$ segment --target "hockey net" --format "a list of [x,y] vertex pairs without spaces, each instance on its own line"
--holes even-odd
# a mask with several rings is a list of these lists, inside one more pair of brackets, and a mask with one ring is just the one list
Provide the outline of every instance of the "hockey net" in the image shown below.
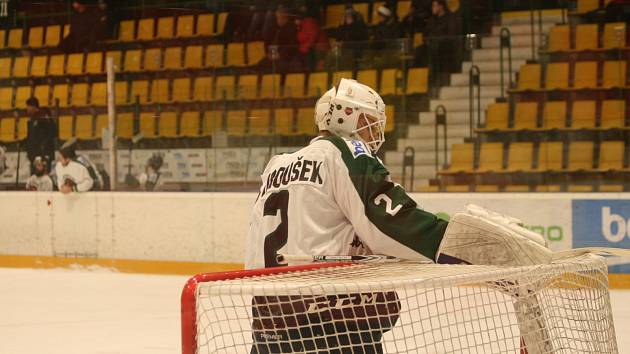
[[609,295],[606,263],[601,257],[588,254],[544,265],[509,268],[485,266],[424,264],[402,262],[394,263],[324,264],[199,275],[189,280],[182,294],[182,341],[184,354],[205,353],[527,353],[616,353],[617,349]]

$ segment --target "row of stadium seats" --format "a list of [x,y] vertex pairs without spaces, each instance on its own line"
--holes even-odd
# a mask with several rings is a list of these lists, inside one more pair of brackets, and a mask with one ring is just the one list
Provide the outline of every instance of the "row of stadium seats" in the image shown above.
[[146,40],[176,38],[199,36],[211,36],[223,33],[225,22],[227,17],[227,13],[220,13],[216,14],[210,13],[195,15],[187,15],[172,17],[161,17],[156,20],[153,18],[144,18],[137,20],[124,20],[119,23],[118,38],[119,41],[127,41]]
[[[484,128],[477,130],[481,132],[490,132],[497,131],[501,132],[518,131],[575,130],[588,129],[592,130],[599,129],[630,129],[626,120],[626,104],[624,100],[605,100],[601,101],[585,100],[577,100],[570,103],[570,110],[566,109],[570,102],[564,101],[546,101],[540,113],[538,102],[519,102],[515,104],[512,123],[510,122],[509,103],[493,103],[488,108],[487,120]],[[572,112],[568,117],[567,112]]]
[[470,185],[452,184],[444,186],[441,190],[440,186],[434,185],[422,187],[417,191],[424,192],[438,192],[440,191],[454,193],[481,192],[479,193],[506,192],[515,193],[524,192],[559,192],[563,191],[580,193],[597,191],[602,192],[620,192],[624,191],[624,185],[620,184],[600,184],[596,186],[592,184],[569,184],[564,186],[559,184],[543,184],[533,185],[511,184],[506,185],[486,184],[478,184]]
[[[512,142],[507,145],[507,157],[504,157],[505,143],[481,143],[479,149],[479,159],[475,165],[475,147],[473,143],[456,144],[452,145],[451,165],[446,169],[438,172],[443,175],[462,173],[515,173],[576,172],[585,172],[630,171],[624,164],[627,147],[623,141],[603,141],[598,146],[592,141],[574,141],[569,143],[566,152],[567,156],[562,152],[565,150],[564,143],[559,141],[539,143],[536,149],[533,142]],[[599,152],[597,160],[594,159],[596,146]],[[566,159],[566,166],[563,160]]]
[[[135,102],[135,98],[139,97],[139,103],[157,103],[246,99],[298,98],[319,96],[342,78],[353,78],[353,72],[336,72],[330,75],[326,72],[312,73],[307,77],[304,73],[285,74],[284,83],[280,74],[267,74],[263,75],[249,74],[237,76],[230,75],[210,76],[199,76],[194,79],[183,78],[124,81],[115,82],[116,104],[127,104]],[[38,98],[42,106],[52,106],[58,98],[60,107],[77,106],[104,106],[107,102],[107,90],[105,82],[95,82],[90,84],[82,83],[8,87],[0,87],[0,109],[25,108],[25,101],[32,95]],[[380,72],[380,81],[378,80],[379,72],[375,70],[358,71],[357,76],[360,81],[379,88],[382,95],[402,94],[403,90],[397,84],[402,73],[395,69],[386,69]],[[409,84],[404,92],[408,94],[426,93],[427,89],[427,68],[411,68],[407,75]]]
[[[28,34],[27,46],[32,48],[47,47],[53,47],[58,45],[63,37],[69,33],[70,25],[64,25],[62,30],[62,25],[51,25],[44,27],[33,27],[29,29]],[[20,28],[9,29],[11,30],[0,29],[0,49],[7,48],[22,48],[24,45],[24,30]]]
[[[313,108],[277,108],[272,110],[268,109],[236,110],[225,111],[215,110],[202,112],[196,111],[186,111],[182,112],[166,111],[158,113],[154,112],[143,112],[138,115],[137,131],[134,130],[134,113],[121,113],[117,114],[116,135],[121,138],[130,138],[137,133],[142,133],[144,138],[166,138],[211,136],[215,131],[226,131],[229,136],[271,136],[280,135],[284,136],[303,135],[313,136],[317,134],[313,119],[314,112]],[[102,130],[108,126],[108,116],[104,114],[80,114],[75,116],[71,115],[63,115],[59,117],[59,139],[65,140],[75,137],[82,140],[98,139],[102,137]],[[0,122],[0,142],[11,142],[24,139],[26,135],[26,126],[27,118],[2,118]],[[394,126],[395,116],[394,106],[387,106],[387,113],[388,119],[386,131],[391,132]]]
[[[574,63],[564,62],[556,62],[548,63],[545,69],[544,81],[542,79],[542,68],[541,64],[526,64],[520,67],[517,91],[539,90],[597,89],[596,88],[608,89],[613,88],[622,88],[627,86],[627,65],[626,61],[604,61],[603,63],[595,61],[579,61]],[[544,83],[544,89],[542,85],[543,81]]]
[[626,47],[626,23],[605,23],[600,33],[598,24],[579,24],[574,27],[567,25],[556,25],[550,29],[549,36],[548,51],[553,52],[560,52],[606,49]]

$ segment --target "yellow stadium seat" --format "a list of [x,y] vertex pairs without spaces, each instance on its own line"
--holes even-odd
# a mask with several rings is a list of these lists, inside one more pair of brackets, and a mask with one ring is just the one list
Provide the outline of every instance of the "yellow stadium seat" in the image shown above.
[[573,88],[592,88],[597,87],[597,62],[593,61],[581,61],[575,63],[574,73],[574,79]]
[[151,48],[144,51],[144,70],[151,71],[157,71],[161,69],[162,63],[162,52],[160,48]]
[[385,111],[387,119],[385,128],[385,132],[388,133],[392,132],[395,128],[395,109],[394,105],[387,105]]
[[565,62],[560,62],[558,63],[549,63],[547,66],[545,82],[546,86],[545,85],[546,89],[564,89],[568,87],[569,75],[569,64]]
[[177,112],[162,112],[159,119],[159,133],[160,137],[164,137],[171,138],[178,136],[177,127]]
[[8,49],[9,48],[21,48],[23,45],[23,30],[21,29],[10,29],[7,44]]
[[214,14],[200,14],[197,19],[197,23],[196,34],[202,36],[209,36],[215,34],[214,27]]
[[481,173],[488,172],[495,172],[503,170],[503,143],[482,143],[480,148],[479,165],[476,171]]
[[141,40],[150,40],[154,38],[154,22],[155,22],[153,18],[143,18],[145,19],[140,19],[138,22],[137,34],[136,39]]
[[593,166],[593,145],[594,145],[592,141],[580,141],[576,142],[572,142],[569,144],[569,148],[568,165],[567,170],[572,171],[591,170]]
[[514,142],[509,145],[507,168],[506,169],[507,172],[513,172],[530,171],[532,168],[533,147],[533,143],[529,142]]
[[270,129],[270,109],[252,109],[249,114],[249,130],[248,128],[249,135],[264,136],[268,136]]
[[621,22],[617,23],[606,23],[604,26],[603,43],[603,47],[607,49],[612,48],[618,48],[626,46],[626,29],[627,27],[625,23]]
[[589,184],[571,184],[567,185],[567,192],[574,193],[588,193],[593,192],[594,186]]
[[557,25],[550,28],[549,33],[549,39],[548,50],[553,52],[554,51],[568,51],[570,48],[570,25]]
[[[309,75],[307,90],[307,95],[313,97],[320,97],[324,93],[329,90],[328,83],[328,72],[316,72]],[[285,85],[285,97],[287,91]],[[297,96],[291,96],[294,97],[299,97]]]
[[528,185],[506,185],[504,188],[504,192],[517,193],[526,192],[530,192],[530,186]]
[[[112,57],[114,61],[114,65],[117,72],[122,70],[122,53],[119,51],[107,51],[104,60],[106,61],[107,58]],[[138,58],[138,62],[139,64],[139,60]]]
[[[396,12],[397,16],[402,19],[405,16],[409,13],[411,5],[411,1],[398,1],[397,3],[397,7]],[[450,6],[452,4],[449,4],[449,9],[453,12],[457,10],[455,9]],[[449,3],[452,1],[448,1]]]
[[[32,58],[30,75],[34,77],[41,77],[46,75],[46,66],[48,57],[43,55],[41,56],[35,56]],[[4,63],[0,62],[0,69],[1,71]],[[11,68],[8,64],[7,69]],[[3,73],[0,77],[4,77]],[[10,64],[10,58],[9,61]]]
[[428,68],[412,68],[408,70],[407,79],[407,94],[424,94],[428,92]]
[[190,84],[191,82],[189,78],[178,78],[173,80],[172,101],[179,102],[185,102],[190,101]]
[[488,106],[487,113],[485,128],[484,130],[506,130],[508,127],[509,105],[508,103],[493,103]]
[[439,173],[444,174],[456,173],[465,172],[472,172],[473,168],[474,158],[474,145],[470,143],[466,143],[462,144],[453,144],[451,150],[451,161],[450,166],[446,169],[439,172]]
[[140,71],[141,69],[141,58],[142,52],[141,50],[137,50],[133,49],[135,50],[129,50],[125,52],[124,61],[124,71]]
[[180,126],[180,136],[187,137],[196,137],[200,136],[199,127],[200,125],[199,112],[195,111],[188,111],[182,113],[181,117]]
[[67,74],[72,75],[79,75],[83,73],[83,57],[84,59],[83,53],[73,53],[68,55],[67,60],[67,68],[66,70]]
[[626,87],[626,61],[605,61],[603,69],[602,86],[605,88]]
[[[332,5],[328,5],[326,8],[326,19],[324,27],[327,28],[338,27],[342,22],[345,12],[345,4],[336,4]],[[367,22],[367,17],[363,19]]]
[[128,85],[127,81],[118,81],[116,82],[115,83],[115,103],[118,104],[125,104],[129,102],[128,91]]
[[214,92],[212,82],[212,77],[198,77],[194,79],[193,100],[198,101],[209,101],[213,100],[214,96]]
[[46,26],[45,43],[44,41],[45,46],[50,47],[56,46],[60,43],[61,35],[61,26],[57,25]]
[[188,37],[193,36],[194,32],[194,15],[185,15],[183,16],[178,16],[177,21],[176,37]]
[[124,20],[119,23],[118,36],[118,40],[123,41],[133,41],[135,38],[135,21],[133,20]]
[[[358,81],[370,87],[377,87],[377,70],[373,69],[369,69],[371,70],[364,70],[358,71],[357,76],[357,81]],[[411,92],[406,92],[409,93]]]
[[0,118],[0,141],[5,142],[12,142],[16,141],[15,131],[16,129],[16,118]]
[[74,137],[73,130],[73,119],[74,117],[70,115],[63,115],[58,118],[58,123],[59,139],[63,140],[67,140],[72,138]]
[[235,98],[235,76],[216,76],[216,80],[215,99],[220,100],[226,99],[230,100]]
[[563,146],[562,142],[541,142],[539,146],[538,155],[538,162],[536,170],[539,171],[558,171],[562,169],[562,154]]
[[241,136],[245,135],[247,122],[246,119],[246,114],[244,110],[237,110],[233,111],[227,111],[227,131],[228,135],[237,136]]
[[31,86],[19,86],[16,88],[15,107],[18,108],[22,109],[26,108],[26,100],[31,97],[32,91],[32,90]]
[[203,116],[203,120],[202,135],[207,136],[212,135],[216,131],[222,130],[223,126],[222,122],[223,118],[223,111],[206,111]]
[[6,48],[6,40],[5,42],[6,36],[6,30],[2,29],[1,31],[0,29],[0,49]]
[[358,12],[366,23],[368,20],[368,16],[369,12],[368,10],[369,4],[366,2],[362,3],[353,3],[352,6],[356,12]]
[[221,34],[224,32],[225,24],[227,17],[228,13],[227,12],[223,12],[218,14],[216,28],[216,34]]
[[625,191],[624,190],[624,185],[620,184],[600,184],[598,190],[600,192],[613,193],[617,193]]
[[490,193],[499,192],[499,186],[497,185],[493,185],[479,184],[481,185],[476,185],[474,186],[475,190],[475,192],[482,193]]
[[249,75],[240,75],[238,81],[237,97],[240,99],[255,99],[257,95],[258,88],[257,86],[258,76],[254,74]]
[[577,0],[577,7],[576,11],[577,13],[582,14],[597,10],[599,9],[599,0]]
[[539,193],[544,192],[551,192],[555,193],[560,192],[561,188],[560,185],[537,185],[535,188],[535,192]]
[[446,185],[444,189],[445,192],[452,193],[466,193],[470,191],[470,186],[468,185]]
[[164,56],[164,69],[169,69],[173,70],[181,68],[181,56],[182,52],[181,47],[170,47],[165,49]]
[[205,66],[208,67],[220,67],[224,66],[224,49],[223,45],[211,44],[206,47]]
[[99,82],[97,83],[93,83],[91,87],[91,95],[90,104],[96,106],[105,106],[107,103],[107,87],[105,82]]
[[102,52],[91,52],[87,54],[85,72],[89,74],[98,74],[103,72],[103,57]]
[[134,120],[133,113],[118,113],[116,119],[116,135],[121,138],[130,138],[134,136]]
[[95,138],[102,138],[103,136],[103,129],[107,129],[109,125],[109,118],[107,114],[100,114],[96,116],[96,121],[95,134],[94,132]]
[[156,113],[152,112],[141,112],[139,119],[139,132],[146,138],[150,138],[157,137],[156,131],[157,123],[156,121],[157,119]]
[[149,95],[148,88],[149,84],[147,80],[142,80],[138,81],[132,81],[131,86],[131,91],[130,96],[132,104],[138,99],[140,104],[144,104],[148,102],[148,93]]
[[173,38],[174,34],[174,18],[172,17],[162,17],[158,19],[157,32],[156,38]]
[[283,96],[287,98],[299,98],[304,97],[305,75],[304,73],[293,73],[285,75],[285,79]]
[[[0,78],[10,78],[11,76],[11,60],[13,60],[9,57],[4,57],[0,58]],[[37,58],[36,56],[34,59]]]
[[64,75],[65,57],[64,55],[52,55],[49,59],[48,71],[48,75],[55,76],[59,76]]
[[575,28],[575,37],[576,35],[575,44],[575,50],[585,50],[594,49],[598,48],[598,24],[578,24]]
[[264,99],[275,98],[279,98],[281,95],[281,76],[278,74],[264,74],[262,78],[260,90],[259,97]]
[[86,106],[88,103],[88,83],[76,83],[71,86],[72,88],[71,105],[78,107]]
[[48,85],[37,85],[35,87],[33,95],[37,98],[41,107],[46,107],[50,106],[50,86]]
[[623,169],[625,145],[623,141],[603,141],[600,146],[598,170],[603,171],[618,171]]
[[397,95],[401,93],[397,84],[397,78],[400,74],[400,71],[396,69],[385,69],[381,71],[380,89],[379,93],[383,96],[384,95]]
[[12,107],[13,92],[13,88],[11,87],[0,87],[0,109],[11,109]]
[[314,122],[314,108],[299,108],[297,114],[296,134],[300,135],[315,136],[317,133],[317,128]]
[[166,79],[156,79],[152,81],[151,88],[151,101],[157,103],[165,103],[169,101],[169,81]]
[[26,77],[28,76],[28,72],[30,57],[28,56],[23,56],[19,57],[15,57],[14,63],[13,66],[13,77]]
[[524,64],[520,69],[517,88],[520,90],[525,90],[538,89],[540,88],[541,68],[540,64]]
[[601,117],[601,122],[600,126],[604,129],[619,128],[623,128],[626,124],[625,125],[626,115],[626,109],[624,100],[605,100],[602,102]]
[[294,129],[293,121],[294,117],[294,113],[292,108],[278,108],[274,110],[274,115],[273,134],[276,135],[289,136],[295,134]]
[[239,67],[245,65],[245,48],[243,43],[229,43],[227,46],[227,59],[226,66],[235,66]]
[[247,62],[250,66],[258,64],[265,56],[265,49],[264,42],[260,41],[252,42],[247,43]]
[[93,129],[93,115],[77,115],[75,122],[75,134],[76,138],[80,139],[84,139],[86,140],[94,138]]
[[513,130],[533,130],[537,128],[538,106],[538,102],[518,102],[515,107],[514,119],[514,123]]
[[41,27],[31,27],[29,30],[28,42],[28,46],[34,48],[42,47],[43,46],[44,36],[44,27],[39,26]]
[[69,103],[68,100],[68,85],[66,84],[59,84],[53,86],[53,98],[52,96],[53,101],[52,101],[54,106],[55,105],[58,99],[59,103],[59,107],[67,107]]
[[331,86],[338,85],[342,78],[345,79],[353,79],[352,71],[335,71],[337,72],[333,72]]
[[202,46],[187,46],[185,52],[185,60],[184,67],[188,69],[194,69],[203,67],[202,58],[203,50]]
[[17,133],[17,140],[21,141],[25,139],[27,135],[28,125],[29,118],[25,117],[22,117],[18,119]]
[[573,101],[572,113],[571,126],[569,126],[573,129],[591,129],[595,128],[595,107],[596,109],[595,101]]
[[541,129],[547,130],[552,129],[562,129],[566,127],[566,101],[547,101],[544,107],[542,125]]

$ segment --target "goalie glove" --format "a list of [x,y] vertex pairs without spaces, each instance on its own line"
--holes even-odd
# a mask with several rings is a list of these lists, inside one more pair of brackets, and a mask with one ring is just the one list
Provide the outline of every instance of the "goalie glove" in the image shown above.
[[467,206],[466,212],[456,214],[452,217],[446,230],[437,253],[436,263],[465,263],[479,265],[512,266],[522,266],[551,263],[552,257],[552,251],[548,249],[544,238],[540,235],[523,227],[520,220],[472,204]]

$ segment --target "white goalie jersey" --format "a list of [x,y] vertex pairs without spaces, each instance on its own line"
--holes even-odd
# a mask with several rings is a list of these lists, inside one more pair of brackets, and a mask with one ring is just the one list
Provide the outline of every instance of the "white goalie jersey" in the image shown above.
[[250,218],[245,264],[247,269],[278,266],[277,254],[303,255],[336,255],[385,254],[407,259],[434,259],[446,227],[447,222],[417,208],[416,204],[406,193],[402,187],[391,182],[388,171],[363,142],[333,136],[316,138],[309,145],[294,153],[278,155],[272,158],[262,174],[262,184]]

